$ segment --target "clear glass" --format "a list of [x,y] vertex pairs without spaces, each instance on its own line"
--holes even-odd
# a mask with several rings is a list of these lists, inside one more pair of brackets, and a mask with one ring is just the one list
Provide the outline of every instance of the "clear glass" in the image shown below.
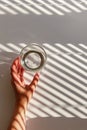
[[31,43],[33,44],[30,44],[23,48],[20,53],[20,60],[21,64],[25,70],[25,71],[34,72],[40,72],[41,70],[44,66],[46,62],[47,56],[47,55],[44,49],[41,45],[35,43]]

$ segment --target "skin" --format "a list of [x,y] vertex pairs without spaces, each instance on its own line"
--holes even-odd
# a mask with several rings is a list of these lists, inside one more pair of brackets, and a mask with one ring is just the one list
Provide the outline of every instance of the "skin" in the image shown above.
[[23,74],[24,74],[24,70],[22,66],[20,64],[20,59],[19,57],[15,59],[11,67],[11,78],[12,76],[11,82],[14,89],[15,93],[16,100],[15,107],[13,115],[11,119],[10,126],[9,124],[8,130],[25,130],[26,122],[25,114],[26,114],[27,107],[30,102],[31,98],[33,97],[33,93],[34,93],[39,79],[39,75],[40,74],[36,73],[31,83],[29,84],[25,84]]

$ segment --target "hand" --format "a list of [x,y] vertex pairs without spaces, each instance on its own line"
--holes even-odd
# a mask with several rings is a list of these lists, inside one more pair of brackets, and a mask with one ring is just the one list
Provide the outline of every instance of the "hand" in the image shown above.
[[17,58],[13,61],[13,63],[11,67],[11,71],[12,81],[11,80],[12,84],[12,87],[13,85],[16,95],[16,97],[17,101],[23,99],[27,99],[27,102],[29,102],[32,97],[32,96],[34,92],[39,79],[39,74],[37,73],[35,74],[33,79],[31,83],[28,85],[29,84],[25,84],[23,74],[24,74],[24,70],[22,66],[20,64],[20,58],[19,57]]

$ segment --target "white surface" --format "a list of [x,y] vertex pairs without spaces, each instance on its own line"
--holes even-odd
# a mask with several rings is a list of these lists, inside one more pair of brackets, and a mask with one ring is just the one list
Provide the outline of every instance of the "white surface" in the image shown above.
[[[0,130],[6,130],[10,120],[14,106],[15,99],[13,90],[10,83],[10,66],[13,59],[17,56],[21,49],[26,44],[35,42],[36,43],[43,44],[47,52],[48,56],[48,60],[46,65],[42,72],[40,80],[35,94],[27,111],[27,129],[34,130],[49,130],[47,129],[54,130],[52,129],[59,130],[57,129],[64,130],[86,130],[87,124],[87,65],[87,23],[87,10],[86,12],[87,5],[83,2],[80,6],[75,3],[75,0],[71,1],[65,0],[67,3],[61,7],[57,4],[53,5],[54,8],[47,7],[47,5],[43,6],[38,6],[34,4],[36,11],[34,10],[30,11],[28,6],[23,5],[19,5],[14,6],[14,4],[3,8],[1,4],[0,21]],[[59,15],[59,13],[62,14],[64,15]],[[65,7],[63,11],[63,7]]]
[[[56,122],[52,124],[55,125],[55,129],[57,129],[58,128],[56,123],[59,122],[63,121],[63,123],[68,121],[69,119],[71,124],[71,125],[82,121],[82,125],[84,123],[82,119],[87,119],[87,96],[86,91],[87,93],[87,86],[86,88],[87,83],[86,79],[87,75],[86,70],[87,70],[86,49],[87,46],[84,44],[77,44],[79,45],[70,44],[62,45],[58,43],[51,45],[47,43],[43,43],[43,47],[44,47],[48,55],[47,62],[41,73],[40,81],[39,82],[35,93],[27,110],[26,116],[27,122],[27,129],[29,129],[29,125],[31,130],[34,130],[36,127],[40,129],[41,125],[36,123],[38,122],[42,124],[42,121],[44,124],[48,122],[48,127],[47,125],[45,129],[52,129],[52,126],[49,126],[49,122]],[[12,90],[10,79],[11,79],[10,74],[10,67],[14,58],[18,56],[22,45],[22,47],[27,44],[23,43],[16,44],[15,42],[15,47],[14,49],[13,43],[10,43],[11,47],[13,46],[13,48],[11,48],[9,48],[9,44],[6,44],[8,49],[4,50],[2,46],[1,45],[0,60],[0,69],[1,67],[0,76],[0,82],[1,86],[0,95],[1,104],[0,115],[0,121],[2,122],[0,127],[4,129],[8,126],[14,107],[14,101],[15,101],[13,89]],[[30,126],[29,120],[31,123],[34,119],[34,123],[35,128],[33,127],[32,122]],[[25,78],[29,79],[29,75],[25,75]],[[74,51],[72,48],[69,48],[69,46],[74,47]],[[62,130],[63,129],[61,125],[59,126]],[[66,126],[68,130],[70,126]],[[17,50],[15,52],[13,49]],[[76,122],[73,120],[76,119]],[[83,47],[81,46],[85,46],[85,48]],[[59,48],[63,48],[62,50]],[[76,126],[77,130],[78,126]],[[82,127],[85,128],[85,126]]]

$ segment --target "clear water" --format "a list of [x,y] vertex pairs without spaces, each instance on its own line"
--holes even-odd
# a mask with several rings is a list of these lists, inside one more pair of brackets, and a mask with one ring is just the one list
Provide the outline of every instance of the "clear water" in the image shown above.
[[24,54],[21,60],[22,66],[26,69],[32,71],[38,70],[43,66],[44,62],[44,58],[43,54],[37,51],[33,50],[31,51],[29,51]]

